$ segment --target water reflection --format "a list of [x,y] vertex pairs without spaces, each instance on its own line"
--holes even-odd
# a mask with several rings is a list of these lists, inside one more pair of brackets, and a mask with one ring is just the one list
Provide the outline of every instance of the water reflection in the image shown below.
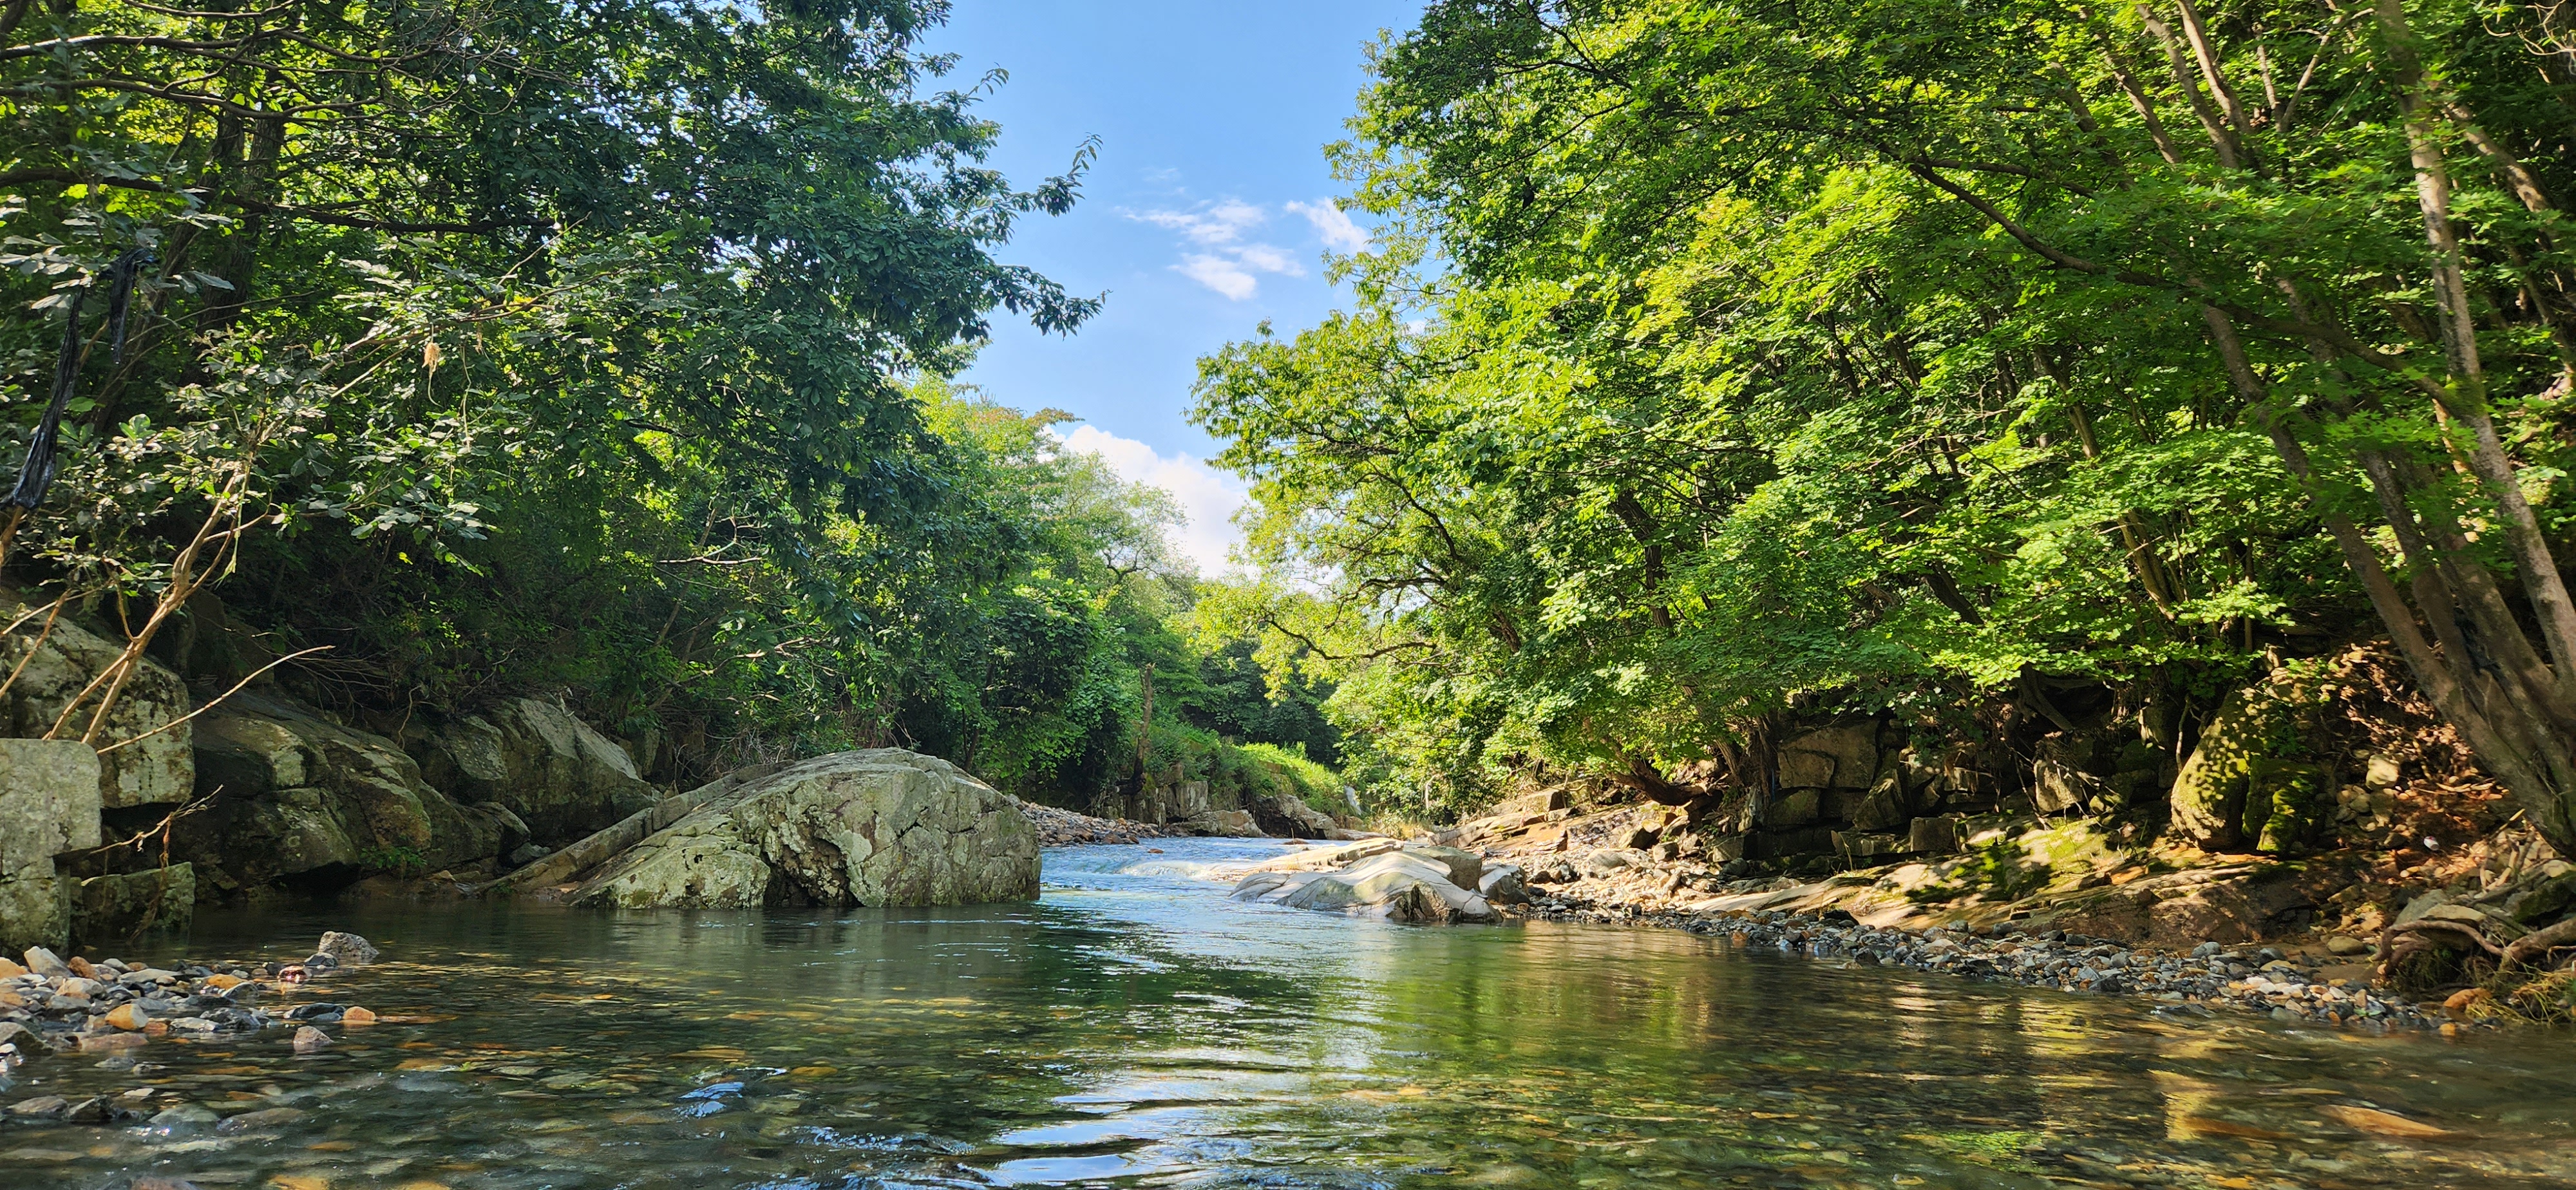
[[119,1130],[0,1124],[0,1183],[110,1188],[141,1172],[205,1185],[513,1187],[1147,1185],[1230,1187],[1893,1185],[2541,1186],[2568,1183],[2576,1050],[2554,1033],[2445,1041],[2278,1028],[2249,1018],[2156,1014],[2147,1005],[1760,954],[1673,932],[1565,927],[1410,928],[1230,902],[1189,874],[1275,845],[1202,840],[1056,854],[1039,905],[893,913],[605,914],[492,906],[384,906],[205,921],[194,940],[204,955],[294,953],[326,926],[355,926],[397,959],[297,995],[369,1006],[389,1018],[314,1056],[294,1057],[279,1036],[154,1045],[137,1071],[66,1054],[30,1071],[5,1098],[152,1088],[160,1124]]

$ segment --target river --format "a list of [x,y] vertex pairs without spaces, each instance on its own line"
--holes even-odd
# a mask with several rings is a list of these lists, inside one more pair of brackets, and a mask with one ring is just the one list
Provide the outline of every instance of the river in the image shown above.
[[[1044,897],[1034,905],[908,911],[612,914],[519,906],[385,904],[202,918],[187,948],[196,956],[296,959],[324,928],[356,929],[384,947],[387,960],[290,996],[364,1005],[398,1020],[344,1030],[325,1053],[296,1057],[276,1030],[252,1040],[154,1043],[139,1070],[73,1054],[38,1060],[0,1100],[159,1088],[152,1111],[186,1100],[256,1127],[0,1125],[0,1186],[114,1189],[141,1175],[293,1190],[351,1187],[954,1187],[1044,1184],[1213,1187],[2171,1186],[2270,1187],[2564,1186],[2576,1181],[2576,1043],[2556,1032],[2478,1033],[2464,1039],[2286,1027],[2263,1018],[2153,1011],[2153,1005],[1756,952],[1673,931],[1572,926],[1402,927],[1229,901],[1192,866],[1275,853],[1265,841],[1176,840],[1049,852]],[[2383,1110],[2447,1130],[2419,1140],[2355,1129],[2356,1107]]]

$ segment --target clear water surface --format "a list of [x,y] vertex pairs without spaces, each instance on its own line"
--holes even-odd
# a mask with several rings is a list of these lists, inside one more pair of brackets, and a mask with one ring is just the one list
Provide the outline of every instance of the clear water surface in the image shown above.
[[[1671,931],[1560,926],[1406,927],[1230,902],[1191,865],[1270,854],[1266,841],[1181,840],[1048,853],[1045,896],[1036,905],[853,913],[609,913],[496,905],[381,905],[202,919],[187,949],[202,957],[298,958],[323,928],[355,928],[384,946],[388,960],[292,996],[368,1006],[402,1020],[343,1030],[328,1052],[297,1057],[277,1030],[254,1039],[154,1043],[138,1071],[66,1054],[26,1069],[0,1099],[160,1087],[155,1109],[183,1099],[248,1122],[227,1129],[0,1124],[0,1186],[115,1189],[148,1174],[213,1186],[327,1188],[1176,1186],[1181,1187],[2285,1187],[2564,1186],[2576,1182],[2576,1039],[2538,1030],[2444,1039],[2287,1027],[2257,1017],[2160,1014],[2147,1004],[1761,953]],[[2444,1135],[2396,1138],[2350,1125],[2365,1106],[2423,1122]]]

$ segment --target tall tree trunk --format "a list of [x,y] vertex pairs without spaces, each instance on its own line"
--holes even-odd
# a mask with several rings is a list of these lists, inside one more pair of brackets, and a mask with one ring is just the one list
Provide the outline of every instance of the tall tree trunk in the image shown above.
[[2435,290],[2442,307],[2442,334],[2448,371],[2442,405],[2471,431],[2469,462],[2499,505],[2515,560],[2553,663],[2560,700],[2576,705],[2576,601],[2571,601],[2552,552],[2503,449],[2490,410],[2462,262],[2462,249],[2450,216],[2450,180],[2434,125],[2433,107],[2399,0],[2377,0],[2376,12],[2388,44],[2389,61],[2407,131],[2427,237],[2434,254]]
[[[2320,510],[2329,531],[2419,684],[2446,720],[2462,733],[2485,767],[2503,782],[2540,831],[2561,849],[2576,847],[2576,733],[2544,716],[2542,707],[2514,687],[2493,655],[2472,646],[2460,629],[2459,602],[2441,577],[2475,587],[2458,569],[2417,565],[2416,592],[2441,646],[2430,640],[2358,523],[2321,497],[2313,463],[2255,373],[2229,316],[2214,307],[2203,307],[2211,338],[2232,383],[2266,431],[2285,465]],[[2401,491],[2381,497],[2403,548],[2425,550]]]

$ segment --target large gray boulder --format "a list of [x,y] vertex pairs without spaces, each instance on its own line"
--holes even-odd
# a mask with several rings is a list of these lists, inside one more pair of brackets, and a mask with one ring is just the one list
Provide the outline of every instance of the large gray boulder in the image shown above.
[[61,947],[68,943],[72,879],[58,874],[54,858],[63,852],[98,847],[101,841],[100,807],[102,787],[100,759],[93,749],[76,741],[0,739],[0,952],[14,952],[32,946]]
[[1255,817],[1249,811],[1239,810],[1205,810],[1178,824],[1194,834],[1221,837],[1266,837]]
[[427,781],[462,801],[503,806],[526,824],[537,844],[555,848],[582,838],[653,806],[661,795],[639,773],[626,749],[558,704],[532,697],[506,700],[483,715],[465,716],[406,732],[406,740]]
[[738,769],[693,790],[663,798],[650,807],[572,844],[542,856],[484,887],[483,892],[556,899],[580,889],[582,873],[595,871],[657,833],[672,826],[691,813],[750,782],[763,779],[789,766],[787,761],[773,761]]
[[[178,676],[157,662],[145,657],[129,679],[101,731],[98,745],[137,740],[97,759],[102,804],[106,809],[185,802],[193,787],[191,723],[183,723],[146,738],[139,738],[186,715],[192,706],[188,690]],[[43,627],[47,616],[41,603],[31,607],[17,590],[0,586],[0,626],[30,616],[20,629],[0,639],[0,676],[18,670],[0,703],[0,736],[35,738],[47,735],[67,705],[120,656],[123,646],[74,622],[69,614],[53,617],[50,628]],[[85,731],[95,700],[72,715],[65,730],[76,739]]]
[[1095,801],[1093,813],[1100,817],[1159,825],[1192,823],[1233,808],[1215,805],[1209,781],[1201,780],[1183,780],[1177,764],[1171,771],[1154,775],[1142,788],[1130,793],[1105,795]]
[[178,818],[173,834],[173,858],[194,862],[199,889],[224,896],[280,885],[312,890],[337,888],[374,874],[417,875],[483,864],[528,841],[528,828],[504,806],[461,804],[428,782],[412,758],[385,737],[345,726],[290,700],[246,693],[235,695],[196,719],[196,766],[201,793],[212,796],[209,808]]
[[1038,833],[1014,801],[944,760],[893,748],[834,753],[801,762],[726,791],[609,863],[569,897],[574,902],[622,907],[913,906],[1031,900],[1038,894]]

